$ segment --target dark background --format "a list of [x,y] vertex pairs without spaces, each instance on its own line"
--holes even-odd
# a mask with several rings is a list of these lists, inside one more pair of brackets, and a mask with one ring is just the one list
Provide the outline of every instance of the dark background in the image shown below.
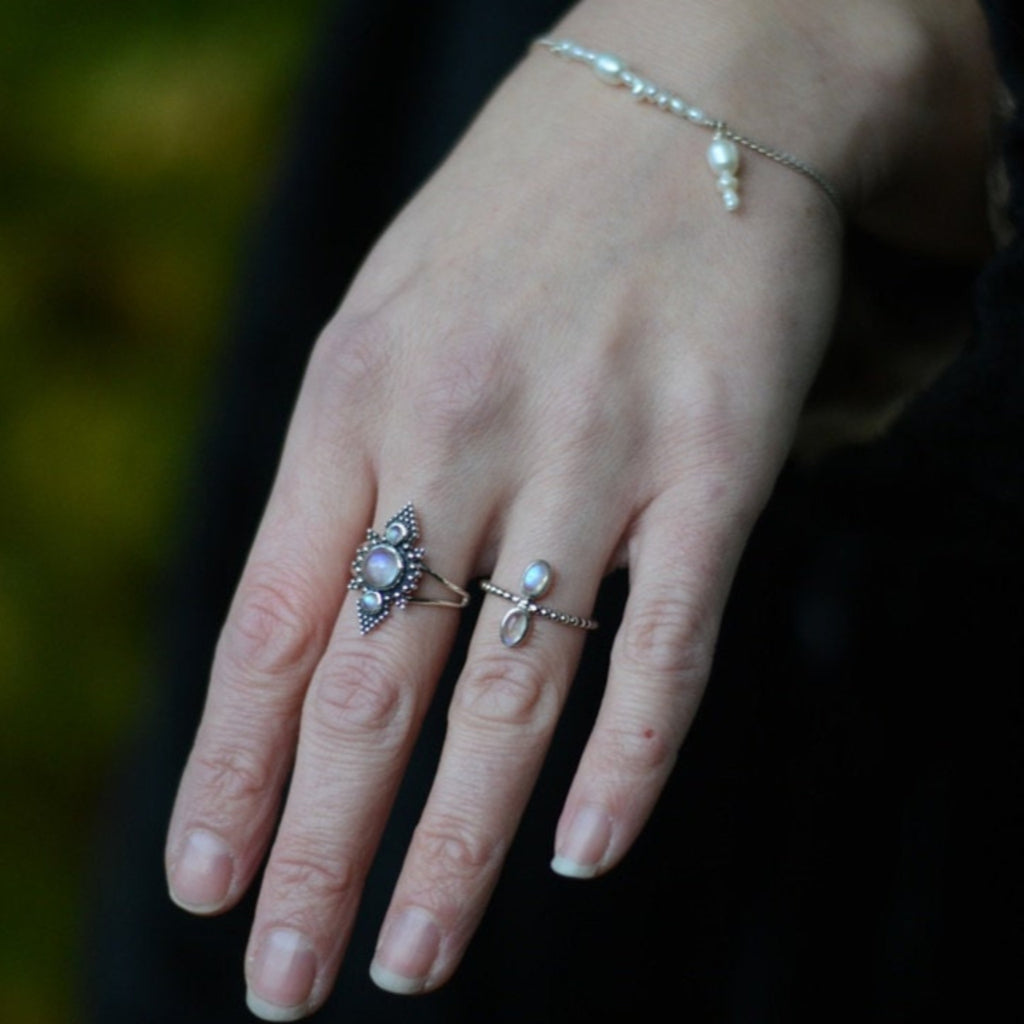
[[181,494],[246,240],[266,189],[321,4],[314,1],[155,0],[78,5],[37,0],[6,5],[0,59],[0,511],[0,799],[4,823],[0,859],[0,1019],[15,1024],[74,1024],[85,905],[90,897],[93,841],[110,774],[150,697],[150,636],[165,565],[175,545]]

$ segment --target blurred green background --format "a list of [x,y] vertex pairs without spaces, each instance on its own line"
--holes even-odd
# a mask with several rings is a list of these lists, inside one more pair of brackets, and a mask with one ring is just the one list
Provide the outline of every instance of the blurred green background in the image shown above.
[[155,612],[154,591],[166,558],[210,372],[221,342],[245,229],[266,189],[322,5],[314,0],[228,0],[72,3],[40,1],[7,5],[0,60],[0,325],[3,357],[0,378],[0,790],[5,826],[0,856],[0,1020],[8,1024],[74,1024],[78,958],[93,827],[108,776],[146,697],[146,661]]

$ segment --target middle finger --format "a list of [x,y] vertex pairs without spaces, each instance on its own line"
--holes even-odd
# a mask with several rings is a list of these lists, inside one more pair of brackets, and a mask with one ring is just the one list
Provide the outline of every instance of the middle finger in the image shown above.
[[[459,613],[444,608],[394,607],[365,636],[360,632],[366,621],[361,591],[352,591],[344,602],[328,647],[314,674],[303,709],[299,745],[288,799],[260,892],[247,959],[250,1007],[267,1020],[293,1020],[312,1012],[326,997],[344,952],[368,869],[439,672],[451,645]],[[457,509],[445,516],[444,501],[431,502],[431,488],[420,488],[427,500],[416,509],[424,539],[411,545],[429,548],[423,563],[461,584],[471,569],[477,539],[460,523]],[[395,489],[382,483],[374,525],[379,532],[404,504]],[[458,599],[428,574],[424,574],[414,595],[419,599]],[[344,588],[349,577],[341,566],[338,586]],[[411,565],[416,560],[404,550],[404,562]]]

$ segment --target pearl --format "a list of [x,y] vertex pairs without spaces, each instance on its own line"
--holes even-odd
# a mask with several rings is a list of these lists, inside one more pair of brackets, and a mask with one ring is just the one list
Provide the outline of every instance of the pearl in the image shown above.
[[737,176],[727,172],[724,172],[718,176],[717,182],[717,186],[720,192],[730,191],[737,191],[739,183]]
[[592,66],[595,75],[604,82],[616,85],[622,82],[622,74],[625,69],[623,61],[611,54],[598,54],[595,59]]
[[730,212],[736,211],[740,205],[740,199],[738,193],[733,190],[725,190],[722,195],[723,200],[726,210]]
[[541,597],[550,588],[552,577],[552,571],[550,566],[546,561],[538,560],[529,564],[523,573],[521,584],[524,594],[530,597]]
[[363,577],[366,583],[375,590],[386,590],[395,585],[401,577],[403,569],[403,562],[401,556],[390,544],[378,544],[371,548],[366,557],[363,564]]
[[502,642],[509,647],[514,647],[521,643],[526,636],[530,623],[530,613],[520,608],[514,608],[507,612],[502,620],[499,631]]
[[733,174],[739,169],[739,152],[735,144],[730,140],[717,136],[712,142],[707,151],[707,161],[713,172],[720,173],[724,172]]

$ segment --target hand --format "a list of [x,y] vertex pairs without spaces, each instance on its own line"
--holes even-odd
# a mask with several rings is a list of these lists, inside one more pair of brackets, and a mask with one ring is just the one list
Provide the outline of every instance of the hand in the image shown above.
[[[168,870],[175,899],[196,913],[217,913],[239,900],[271,845],[247,959],[251,1007],[271,1020],[296,1019],[324,1001],[340,963],[375,846],[455,630],[457,612],[410,607],[362,637],[347,568],[369,525],[378,529],[410,499],[416,504],[430,566],[460,584],[482,574],[515,591],[526,563],[543,556],[556,570],[558,584],[544,603],[585,616],[608,569],[628,565],[631,584],[604,700],[554,837],[558,868],[584,878],[610,870],[625,855],[660,793],[701,698],[723,604],[746,537],[785,459],[802,403],[830,337],[839,284],[842,226],[828,200],[807,179],[758,157],[745,156],[742,214],[726,214],[703,159],[709,136],[602,88],[587,71],[536,52],[512,75],[449,160],[381,240],[315,348],[268,505],[218,647],[204,717],[182,783],[168,839]],[[854,4],[827,24],[798,2],[653,2],[640,8],[593,0],[576,8],[559,31],[592,45],[612,45],[640,69],[822,168],[866,224],[901,186],[906,126],[922,113],[902,90],[899,103],[874,84],[881,64],[898,84],[924,74],[913,17],[897,5]],[[444,755],[387,914],[373,970],[377,983],[403,993],[433,989],[451,977],[481,916],[554,730],[586,634],[581,630],[538,620],[521,648],[503,647],[497,625],[509,605],[488,596],[452,704]],[[918,243],[930,222],[913,203],[885,231]],[[834,36],[865,60],[833,64]],[[974,217],[967,215],[956,245],[970,249]],[[287,802],[274,835],[283,788],[293,769]],[[954,133],[934,131],[935,149]]]

